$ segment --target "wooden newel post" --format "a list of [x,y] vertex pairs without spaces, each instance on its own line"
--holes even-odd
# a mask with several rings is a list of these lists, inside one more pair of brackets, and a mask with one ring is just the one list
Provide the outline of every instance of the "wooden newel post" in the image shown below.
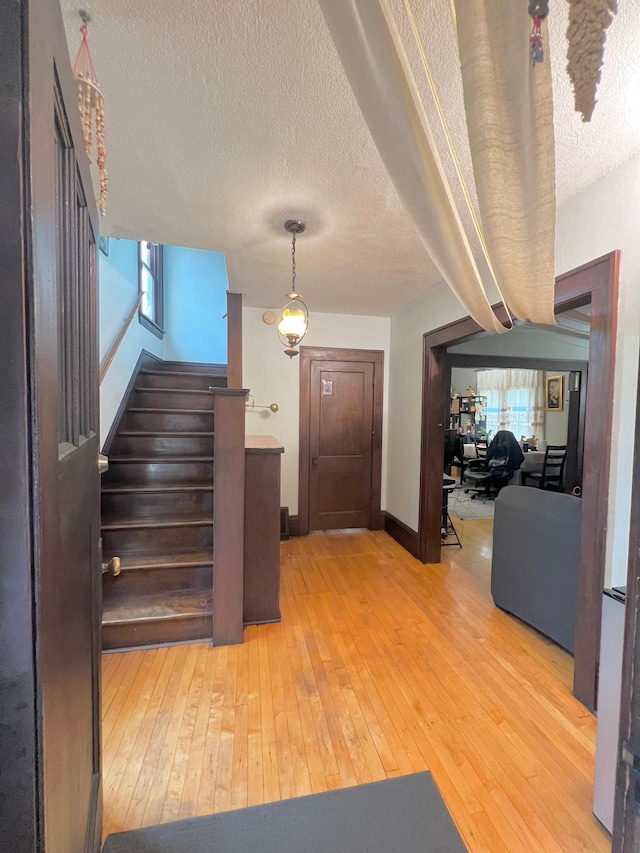
[[213,645],[242,644],[243,638],[244,513],[245,471],[245,432],[244,428],[245,402],[248,390],[228,388],[214,388],[210,390],[214,397],[214,444],[213,553]]

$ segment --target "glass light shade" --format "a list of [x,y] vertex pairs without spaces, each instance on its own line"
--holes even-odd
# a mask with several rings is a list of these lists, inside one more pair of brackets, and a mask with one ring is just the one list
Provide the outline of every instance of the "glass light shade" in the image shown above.
[[305,304],[299,299],[293,299],[283,309],[279,319],[278,330],[281,339],[285,339],[290,346],[294,346],[303,338],[306,333],[308,325],[308,314]]

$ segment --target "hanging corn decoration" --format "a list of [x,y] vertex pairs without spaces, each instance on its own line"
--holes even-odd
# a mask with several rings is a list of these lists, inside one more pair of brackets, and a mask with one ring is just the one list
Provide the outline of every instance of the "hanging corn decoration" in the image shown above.
[[104,217],[106,210],[105,205],[107,193],[108,178],[106,168],[106,151],[104,143],[104,99],[98,83],[87,39],[87,25],[90,19],[86,12],[81,11],[80,16],[83,22],[80,30],[82,38],[73,66],[73,73],[78,85],[78,100],[85,145],[90,164],[92,162],[93,140],[93,129],[95,125],[96,160],[99,176],[99,195],[96,201],[100,215]]

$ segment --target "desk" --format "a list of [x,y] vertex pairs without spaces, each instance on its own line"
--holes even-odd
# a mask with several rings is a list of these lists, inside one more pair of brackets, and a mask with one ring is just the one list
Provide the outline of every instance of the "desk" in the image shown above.
[[519,470],[515,471],[513,478],[509,481],[508,485],[522,485],[522,473],[542,473],[545,455],[545,451],[530,451],[524,454],[524,460]]

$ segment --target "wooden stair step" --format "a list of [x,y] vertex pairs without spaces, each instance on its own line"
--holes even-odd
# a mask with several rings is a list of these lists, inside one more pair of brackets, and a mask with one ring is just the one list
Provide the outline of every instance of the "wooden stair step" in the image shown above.
[[170,430],[157,431],[128,429],[118,431],[118,436],[162,437],[198,438],[203,437],[214,437],[214,431],[192,431]]
[[134,430],[119,432],[115,439],[111,448],[112,455],[116,458],[128,458],[155,457],[159,460],[167,458],[192,458],[196,456],[208,456],[213,453],[214,438],[212,433],[188,433],[174,432],[163,434],[140,432]]
[[159,388],[136,385],[133,394],[132,404],[136,408],[143,407],[154,408],[158,407],[165,408],[186,409],[213,410],[215,405],[215,396],[207,389]]
[[101,529],[105,531],[142,529],[159,529],[174,528],[197,527],[210,526],[214,523],[211,517],[182,520],[151,520],[147,519],[143,520],[125,520],[108,522],[101,525]]
[[139,595],[134,600],[126,602],[118,602],[117,606],[111,607],[106,602],[103,613],[103,624],[111,624],[125,622],[176,618],[212,612],[212,593],[199,590],[182,590],[171,596],[160,593],[153,593],[146,595]]
[[200,552],[209,549],[213,554],[213,520],[211,516],[207,521],[200,521],[196,523],[141,524],[136,521],[130,524],[118,521],[113,526],[103,525],[101,532],[103,543],[103,553],[105,561],[114,556],[122,557],[135,554],[156,560],[163,555],[171,555],[182,552]]
[[178,569],[213,565],[212,551],[184,552],[169,556],[162,555],[155,558],[147,555],[126,555],[121,558],[121,570],[138,571],[153,569]]
[[143,369],[139,374],[136,387],[153,388],[171,388],[207,390],[211,387],[226,387],[227,383],[226,377],[199,372]]
[[[156,594],[170,597],[178,592],[195,591],[210,595],[213,587],[213,573],[212,552],[200,559],[193,559],[192,561],[172,562],[163,554],[134,561],[126,554],[122,559],[120,574],[116,577],[105,575],[103,581],[103,601],[106,608],[111,610],[119,606],[120,602],[131,603],[138,598]],[[197,552],[192,552],[195,558]]]
[[160,413],[181,414],[188,414],[209,415],[213,417],[213,411],[206,409],[174,408],[172,407],[168,408],[136,407],[135,406],[126,408],[128,412],[149,413]]
[[143,368],[140,372],[140,374],[149,375],[156,375],[182,377],[205,377],[211,379],[217,379],[226,378],[218,375],[201,372],[189,371],[165,370],[157,369]]
[[121,457],[110,458],[109,468],[102,476],[102,488],[129,486],[140,486],[151,487],[175,485],[175,486],[192,485],[213,486],[213,456],[201,457]]
[[151,388],[149,387],[136,385],[134,390],[138,391],[142,391],[151,395],[170,393],[181,395],[186,395],[197,396],[202,395],[207,397],[211,397],[211,392],[207,389],[196,389],[174,388]]
[[181,590],[168,595],[164,593],[138,594],[133,600],[105,601],[103,611],[103,648],[110,649],[184,641],[209,639],[212,635],[212,593],[199,590]]
[[107,486],[101,489],[103,494],[155,493],[165,493],[188,492],[194,491],[201,492],[212,492],[214,487],[210,484],[194,483],[183,482],[179,484],[151,485],[129,485]]
[[118,432],[118,436],[123,431],[169,432],[178,434],[183,433],[212,433],[214,426],[214,411],[207,409],[198,409],[194,410],[178,408],[165,409],[153,408],[135,408],[128,408],[124,414]]
[[119,485],[102,488],[102,514],[103,524],[111,524],[119,521],[160,522],[197,520],[204,517],[211,521],[213,517],[213,482],[211,481],[191,487],[182,483],[143,485]]
[[190,462],[200,463],[201,462],[213,462],[213,456],[186,456],[168,457],[146,456],[137,457],[129,456],[118,456],[116,457],[109,457],[109,464],[145,463],[150,464],[164,463],[175,464]]

